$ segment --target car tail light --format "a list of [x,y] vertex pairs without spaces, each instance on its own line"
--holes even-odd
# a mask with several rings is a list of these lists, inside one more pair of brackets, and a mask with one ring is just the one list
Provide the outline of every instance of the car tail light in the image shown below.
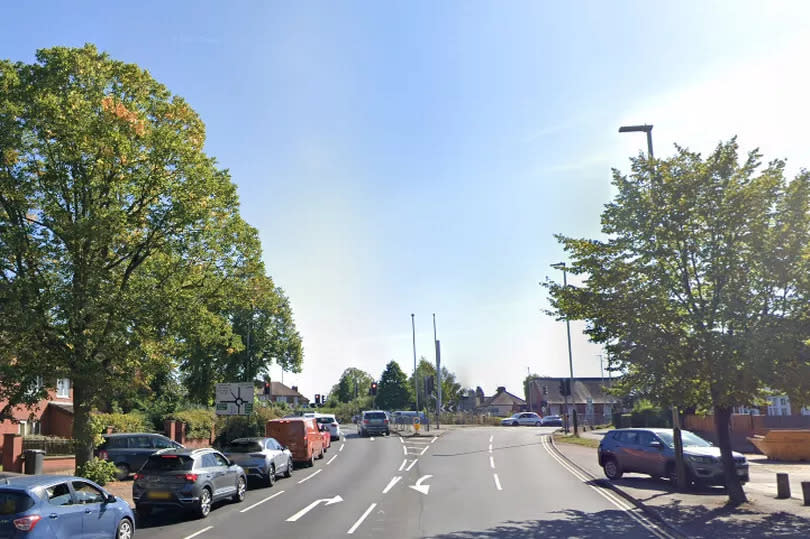
[[192,482],[196,482],[198,477],[198,475],[189,473],[187,474],[175,476],[179,479],[184,479],[185,481]]
[[108,459],[108,455],[107,451],[103,450],[100,450],[98,454],[98,458],[102,460],[106,460]]
[[368,419],[364,419],[363,422],[364,424],[368,424],[369,422],[369,420]]
[[13,520],[13,523],[16,529],[20,531],[25,531],[25,532],[33,530],[36,525],[41,519],[41,515],[29,515]]
[[179,458],[178,455],[164,454],[166,455],[161,455],[161,458],[168,459],[177,459]]
[[388,424],[389,420],[388,422],[388,419],[385,419],[383,420],[384,424]]
[[144,478],[144,474],[139,473],[135,473],[134,476],[133,476],[136,481]]

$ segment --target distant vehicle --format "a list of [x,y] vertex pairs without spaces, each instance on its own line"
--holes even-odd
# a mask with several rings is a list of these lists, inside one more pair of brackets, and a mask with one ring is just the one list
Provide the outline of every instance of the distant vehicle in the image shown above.
[[229,498],[236,502],[244,501],[246,495],[247,477],[242,467],[232,462],[217,450],[210,448],[201,449],[166,449],[150,456],[140,471],[135,474],[132,490],[132,496],[139,516],[148,517],[154,507],[180,508],[186,510],[193,510],[200,519],[207,517],[214,502]]
[[[677,480],[672,429],[647,428],[643,429],[617,429],[607,432],[601,441],[598,450],[598,461],[608,479],[615,480],[621,478],[624,472],[633,472],[647,474],[653,477],[667,477],[673,482]],[[722,463],[720,457],[720,449],[690,431],[682,430],[683,452],[688,482],[697,484],[720,485],[725,483]],[[749,480],[749,466],[744,455],[733,451],[736,473],[743,484]]]
[[133,536],[135,528],[134,514],[126,501],[111,494],[95,483],[82,477],[50,475],[20,475],[0,480],[0,537],[7,538],[17,537],[31,539],[106,537],[120,539],[129,539]]
[[338,440],[341,438],[342,432],[340,429],[340,425],[336,418],[333,414],[318,414],[315,416],[317,421],[320,425],[326,426],[329,430],[332,440]]
[[323,441],[324,453],[331,447],[331,434],[327,426],[322,424],[318,424],[318,429],[321,433]]
[[501,425],[517,426],[522,425],[541,426],[542,422],[542,418],[535,412],[523,412],[514,414],[510,417],[501,420]]
[[358,425],[358,431],[361,436],[368,436],[375,433],[380,434],[390,435],[389,420],[386,412],[378,410],[374,410],[372,411],[364,411],[359,424]]
[[551,415],[547,416],[544,416],[541,421],[541,426],[563,426],[563,420],[561,416],[557,415]]
[[294,462],[306,463],[310,466],[314,465],[315,458],[324,458],[324,444],[323,437],[314,418],[290,418],[288,419],[277,419],[268,421],[266,425],[266,436],[275,438],[280,443],[288,447],[292,454]]
[[116,476],[118,480],[126,479],[130,474],[138,471],[150,455],[161,449],[178,448],[183,448],[182,445],[160,434],[150,433],[115,433],[102,435],[105,441],[94,450],[95,457],[113,462],[118,469]]
[[268,486],[272,486],[277,476],[282,474],[286,477],[291,477],[293,470],[293,456],[289,449],[283,446],[276,439],[267,437],[257,437],[253,438],[240,438],[232,441],[224,447],[223,454],[233,462],[239,465],[244,469],[247,476],[259,478]]

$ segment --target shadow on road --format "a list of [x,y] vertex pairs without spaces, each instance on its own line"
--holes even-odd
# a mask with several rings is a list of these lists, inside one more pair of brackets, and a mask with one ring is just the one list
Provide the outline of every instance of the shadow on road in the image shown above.
[[[452,453],[434,453],[433,456],[436,457],[449,457],[482,453],[487,453],[489,449],[483,449],[479,450],[467,451]],[[493,452],[503,451],[501,450],[509,449],[533,446],[539,446],[541,442],[531,442],[533,443],[520,444],[496,447],[493,447]]]
[[[179,508],[168,507],[166,508],[154,508],[149,517],[143,518],[136,514],[136,526],[138,529],[151,528],[166,526],[199,518],[190,511],[185,511]],[[212,512],[223,506],[233,502],[226,500],[212,504],[211,510]]]
[[656,506],[656,511],[669,522],[674,524],[686,533],[689,537],[702,538],[732,537],[737,538],[810,537],[810,520],[788,512],[766,513],[758,511],[755,505],[742,506],[736,508],[728,506],[712,509],[701,506],[684,506],[674,500],[670,505]]

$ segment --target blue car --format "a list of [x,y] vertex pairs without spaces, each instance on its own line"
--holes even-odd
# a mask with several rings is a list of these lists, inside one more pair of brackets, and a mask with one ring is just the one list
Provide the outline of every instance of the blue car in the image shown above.
[[109,493],[95,483],[81,477],[48,475],[15,475],[0,478],[0,539],[23,538],[27,539],[100,538],[132,539],[135,528],[133,513],[127,502]]

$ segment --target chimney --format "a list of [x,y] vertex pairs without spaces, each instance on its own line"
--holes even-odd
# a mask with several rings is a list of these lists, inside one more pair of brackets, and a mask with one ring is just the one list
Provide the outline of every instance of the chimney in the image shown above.
[[294,386],[296,385],[292,386],[291,387],[292,391],[297,392],[298,392],[298,386]]
[[506,391],[506,390],[505,386],[500,386],[498,387],[497,388],[497,393],[502,393]]

